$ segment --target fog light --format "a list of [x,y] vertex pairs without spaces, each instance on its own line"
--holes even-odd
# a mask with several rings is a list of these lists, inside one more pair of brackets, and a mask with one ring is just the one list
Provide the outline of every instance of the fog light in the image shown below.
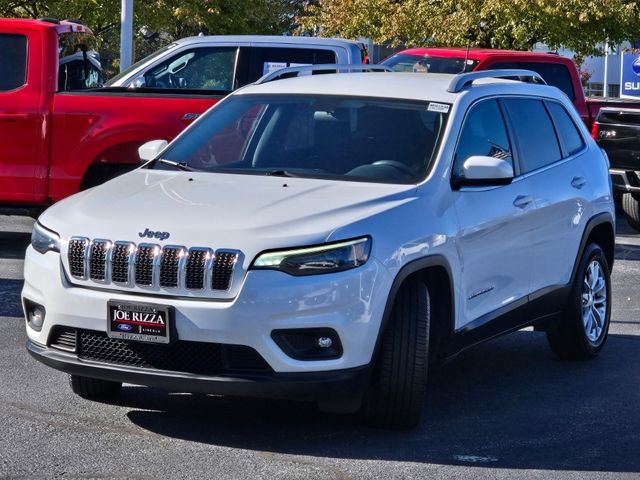
[[299,360],[325,360],[338,358],[342,356],[342,346],[338,335],[333,329],[327,328],[312,328],[308,329],[298,329],[274,330],[271,335],[276,344],[290,357]]
[[45,307],[29,300],[25,300],[24,305],[27,321],[29,325],[33,330],[40,331],[43,325],[46,313]]

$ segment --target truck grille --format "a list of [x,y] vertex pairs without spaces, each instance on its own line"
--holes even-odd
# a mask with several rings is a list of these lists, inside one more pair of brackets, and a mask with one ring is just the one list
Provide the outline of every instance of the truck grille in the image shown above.
[[69,242],[67,255],[70,273],[73,278],[81,280],[89,279],[97,283],[110,284],[132,287],[175,289],[226,291],[230,288],[234,269],[239,257],[239,252],[226,250],[215,251],[205,247],[162,246],[154,244],[135,244],[131,242],[97,239],[91,240],[84,237],[72,237]]

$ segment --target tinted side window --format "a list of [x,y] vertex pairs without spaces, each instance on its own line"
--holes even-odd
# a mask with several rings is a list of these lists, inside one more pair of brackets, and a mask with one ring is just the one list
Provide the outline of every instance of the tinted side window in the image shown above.
[[233,87],[233,76],[236,53],[236,47],[215,47],[213,48],[197,48],[181,52],[158,65],[145,74],[145,82],[147,87],[158,88],[181,88],[231,91]]
[[515,135],[522,172],[527,173],[555,162],[562,158],[554,127],[544,105],[541,100],[527,99],[520,98],[516,99],[503,99]]
[[486,100],[474,106],[465,119],[456,153],[453,173],[457,176],[461,175],[463,162],[468,158],[475,155],[490,156],[507,160],[512,164],[511,148],[501,110],[496,100]]
[[565,147],[568,155],[573,155],[582,149],[584,145],[584,141],[575,124],[568,113],[562,105],[554,102],[546,102],[546,105],[555,123],[558,135]]
[[252,47],[250,51],[247,83],[253,82],[269,72],[282,68],[294,66],[318,64],[333,64],[337,62],[336,53],[331,50],[318,49],[296,48],[258,47]]
[[490,69],[511,69],[513,68],[531,70],[540,74],[547,84],[557,87],[562,91],[573,101],[575,96],[571,80],[571,76],[566,66],[561,64],[532,62],[500,62],[487,67]]
[[9,91],[20,87],[25,84],[26,78],[27,39],[24,35],[8,34],[0,34],[0,91]]

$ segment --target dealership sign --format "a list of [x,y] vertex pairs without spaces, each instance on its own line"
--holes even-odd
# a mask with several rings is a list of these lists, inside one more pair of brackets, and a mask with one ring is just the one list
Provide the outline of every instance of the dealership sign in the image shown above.
[[628,52],[624,52],[622,55],[621,66],[621,84],[620,97],[640,97],[640,54]]

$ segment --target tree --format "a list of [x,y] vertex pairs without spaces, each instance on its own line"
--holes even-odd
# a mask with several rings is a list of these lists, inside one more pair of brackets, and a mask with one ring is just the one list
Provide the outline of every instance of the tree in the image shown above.
[[[142,58],[161,46],[179,38],[202,33],[211,34],[282,34],[292,31],[294,22],[308,2],[300,0],[255,0],[247,1],[225,0],[134,0],[135,58]],[[91,28],[96,36],[104,67],[108,73],[114,73],[118,65],[120,13],[120,1],[113,0],[0,0],[0,15],[10,17],[74,19],[82,22]]]
[[544,42],[552,48],[564,46],[573,50],[581,56],[599,53],[598,45],[607,39],[613,43],[640,37],[640,2],[625,0],[321,0],[317,3],[309,5],[299,19],[302,28],[329,36],[336,35],[354,38],[360,36],[371,37],[375,42],[412,45],[474,46],[492,48],[531,49],[536,42]]

